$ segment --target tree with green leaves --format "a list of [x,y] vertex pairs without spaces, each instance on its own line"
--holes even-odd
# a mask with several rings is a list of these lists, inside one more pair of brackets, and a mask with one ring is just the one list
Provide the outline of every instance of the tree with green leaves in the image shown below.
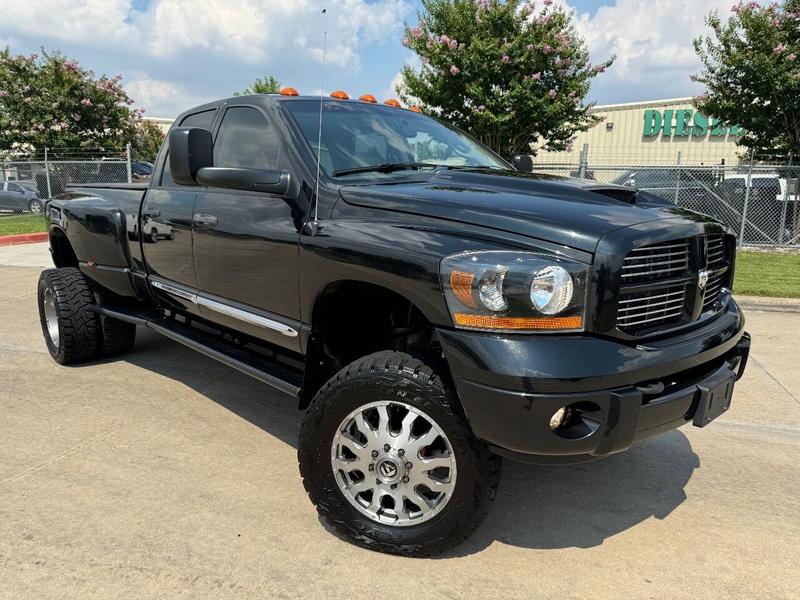
[[397,90],[405,102],[418,103],[424,111],[449,121],[466,130],[507,159],[521,153],[536,153],[538,149],[566,150],[576,133],[587,130],[598,121],[585,101],[592,79],[612,64],[614,57],[592,66],[584,41],[575,33],[574,14],[546,0],[539,7],[535,1],[505,0],[422,0],[423,9],[416,25],[406,27],[403,44],[417,54],[421,63],[420,70],[408,65],[403,68],[402,81]]
[[706,21],[712,33],[694,40],[694,48],[703,65],[701,73],[692,79],[705,85],[708,91],[694,99],[698,109],[725,122],[740,125],[744,130],[738,142],[759,154],[789,153],[796,158],[800,155],[800,0],[787,0],[763,6],[756,2],[740,2],[733,7],[731,16],[725,22],[716,12],[709,15]]
[[131,145],[132,154],[134,158],[150,162],[154,162],[159,149],[165,136],[161,128],[157,125],[149,121],[143,119],[136,126],[133,139]]
[[274,94],[279,92],[281,84],[276,78],[271,75],[268,75],[264,77],[258,78],[249,86],[241,92],[235,92],[234,96],[257,94]]
[[134,139],[136,132],[142,121],[143,110],[131,108],[133,101],[121,86],[121,76],[108,77],[104,75],[99,77],[57,52],[51,53],[44,51],[26,56],[12,53],[8,47],[0,51],[0,151],[3,155],[23,158],[42,151],[45,147],[74,151],[78,149],[119,149]]

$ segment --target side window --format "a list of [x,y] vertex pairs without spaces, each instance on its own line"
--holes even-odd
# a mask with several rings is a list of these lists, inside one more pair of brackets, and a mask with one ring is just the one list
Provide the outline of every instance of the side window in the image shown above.
[[[216,111],[216,109],[212,109],[188,115],[177,125],[181,127],[199,127],[207,129],[211,129]],[[175,185],[170,173],[169,162],[169,152],[166,153],[164,167],[161,178],[160,185],[165,185],[170,186]]]
[[18,185],[13,183],[8,183],[8,191],[11,192],[15,192],[20,193],[24,190]]
[[278,169],[278,163],[280,147],[277,132],[260,111],[251,107],[231,107],[225,113],[214,144],[214,166],[265,169]]

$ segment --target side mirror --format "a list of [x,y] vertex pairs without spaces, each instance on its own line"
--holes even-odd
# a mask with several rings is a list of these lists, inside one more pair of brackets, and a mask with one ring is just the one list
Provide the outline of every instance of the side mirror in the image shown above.
[[289,195],[291,181],[290,174],[286,171],[225,167],[209,167],[200,168],[195,175],[195,180],[198,184],[213,187],[268,193],[283,196]]
[[528,155],[515,155],[513,162],[515,167],[517,171],[522,172],[532,172],[533,168],[533,162],[532,158]]
[[207,168],[213,166],[213,148],[211,132],[206,129],[193,127],[185,128],[171,128],[169,135],[169,151],[170,173],[176,183],[182,185],[195,185],[197,172],[203,168]]

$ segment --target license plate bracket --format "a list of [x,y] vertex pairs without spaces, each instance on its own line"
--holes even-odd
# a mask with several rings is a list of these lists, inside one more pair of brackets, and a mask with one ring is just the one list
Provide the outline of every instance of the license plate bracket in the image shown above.
[[700,399],[693,420],[693,426],[704,427],[712,421],[728,410],[731,402],[736,375],[732,370],[726,368],[720,370],[711,377],[697,385],[700,392]]

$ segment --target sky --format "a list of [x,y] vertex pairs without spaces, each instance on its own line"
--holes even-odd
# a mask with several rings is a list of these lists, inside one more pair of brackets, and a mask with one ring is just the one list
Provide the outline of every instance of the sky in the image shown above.
[[[322,31],[328,31],[325,90],[344,89],[352,95],[371,93],[382,99],[395,95],[391,89],[403,64],[414,58],[401,44],[404,22],[416,23],[419,0],[68,0],[0,0],[0,45],[24,53],[57,49],[99,74],[122,74],[124,87],[149,117],[172,117],[194,105],[240,91],[261,75],[270,74],[303,93],[318,94],[321,87]],[[688,77],[699,70],[691,39],[705,32],[704,17],[713,9],[727,15],[734,0],[555,0],[576,10],[576,27],[586,41],[594,64],[616,54],[615,65],[595,79],[588,99],[603,104],[690,96],[701,91]]]

